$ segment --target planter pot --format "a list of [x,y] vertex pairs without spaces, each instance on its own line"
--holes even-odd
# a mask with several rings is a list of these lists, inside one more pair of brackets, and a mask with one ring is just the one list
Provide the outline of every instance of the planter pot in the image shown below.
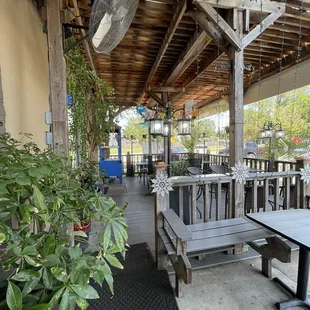
[[[89,234],[91,229],[91,221],[81,221],[81,227],[80,227],[76,224],[73,225],[73,230],[76,231],[83,231],[87,236],[88,237],[84,237],[78,236],[78,240],[75,240],[75,245],[80,244],[80,248],[83,250],[85,250],[88,246],[88,242],[87,242],[89,238]],[[80,240],[85,240],[85,242],[84,242]]]
[[[187,186],[184,186],[183,189],[183,221],[186,225],[190,225],[190,214],[189,195],[189,191]],[[170,207],[179,217],[179,187],[173,187],[174,190],[170,192]]]

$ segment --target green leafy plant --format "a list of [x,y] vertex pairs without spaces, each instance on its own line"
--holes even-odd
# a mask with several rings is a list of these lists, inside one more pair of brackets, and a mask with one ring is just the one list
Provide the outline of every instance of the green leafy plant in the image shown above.
[[173,162],[172,163],[171,167],[172,171],[172,174],[175,176],[183,176],[188,175],[188,170],[187,170],[189,166],[189,160],[185,159],[177,161]]
[[[97,151],[98,145],[104,141],[108,142],[109,132],[114,126],[114,119],[116,112],[116,106],[114,103],[114,89],[107,83],[98,78],[94,71],[90,70],[79,47],[75,47],[66,55],[67,75],[67,84],[68,92],[72,97],[72,104],[69,108],[70,116],[70,137],[72,149],[75,153],[79,154],[83,160],[88,158],[95,161],[98,155]],[[69,46],[77,39],[73,38],[68,39],[67,43]]]
[[[24,144],[11,138],[9,134],[5,134],[0,137],[0,236],[1,252],[0,259],[1,267],[8,272],[9,276],[1,285],[6,291],[6,299],[1,302],[2,306],[11,310],[28,309],[50,309],[59,304],[61,309],[70,309],[70,302],[74,300],[81,309],[86,309],[88,305],[87,299],[99,298],[97,292],[89,283],[91,279],[100,284],[106,281],[113,294],[113,279],[111,267],[123,268],[116,256],[118,252],[125,258],[127,238],[127,225],[124,216],[125,208],[119,208],[112,199],[101,195],[91,188],[82,188],[76,176],[76,172],[66,166],[67,159],[62,158],[50,152],[41,152],[35,144],[31,142]],[[73,222],[79,225],[82,219],[80,215],[101,221],[105,228],[102,233],[98,233],[94,241],[88,243],[96,250],[96,255],[81,249],[78,245],[72,247],[72,238],[81,239],[86,235],[81,231],[73,232]]]

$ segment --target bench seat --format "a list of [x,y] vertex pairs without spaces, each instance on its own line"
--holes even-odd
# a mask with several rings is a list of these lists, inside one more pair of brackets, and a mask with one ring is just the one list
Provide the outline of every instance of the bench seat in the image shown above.
[[[159,239],[172,263],[176,273],[176,280],[177,296],[179,296],[180,281],[181,279],[186,283],[191,283],[191,267],[187,257],[232,249],[237,244],[241,244],[248,243],[257,251],[262,254],[263,264],[263,272],[267,277],[271,277],[271,259],[276,258],[283,262],[289,262],[290,258],[291,250],[281,239],[277,238],[275,234],[247,218],[241,218],[229,219],[213,222],[193,224],[194,225],[185,225],[172,209],[162,212],[164,225],[157,230]],[[254,241],[266,239],[267,243],[262,246],[258,246]],[[279,256],[276,251],[279,251]]]

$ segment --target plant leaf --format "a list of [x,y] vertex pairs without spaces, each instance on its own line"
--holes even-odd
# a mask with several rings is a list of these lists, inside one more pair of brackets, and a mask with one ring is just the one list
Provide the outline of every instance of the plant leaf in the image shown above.
[[114,255],[106,254],[105,257],[108,262],[113,266],[120,269],[123,269],[123,266],[122,265]]
[[15,284],[10,281],[8,281],[8,287],[6,295],[6,300],[7,304],[10,309],[11,310],[21,310],[22,308],[22,294],[19,288]]
[[73,234],[74,236],[78,236],[88,238],[87,234],[83,231],[81,230],[77,231],[74,231]]
[[77,295],[84,299],[95,299],[99,298],[99,296],[97,292],[93,287],[88,284],[87,284],[83,286],[77,285],[72,285],[70,286],[74,291]]
[[26,256],[24,257],[28,264],[30,264],[31,266],[38,267],[42,265],[40,263],[36,261],[32,258],[28,256]]
[[22,291],[22,296],[24,297],[32,291],[37,285],[41,278],[42,274],[42,268],[39,272],[39,277],[33,278],[26,282],[24,287]]
[[68,276],[66,270],[64,268],[58,267],[52,267],[51,270],[52,274],[54,275],[56,279],[62,282],[66,282],[68,280]]
[[38,187],[34,185],[33,187],[34,191],[34,203],[35,205],[39,210],[40,211],[39,216],[45,221],[49,221],[48,207],[47,206],[45,202],[44,196],[38,188]]
[[75,260],[82,255],[82,249],[81,251],[80,247],[76,246],[74,247],[72,247],[68,249],[68,253],[71,259],[74,260]]
[[52,275],[50,270],[46,268],[44,268],[43,273],[43,278],[42,276],[43,284],[44,284],[46,288],[51,289],[52,289],[53,279],[53,275]]
[[38,254],[37,250],[35,246],[27,246],[22,250],[22,254],[24,255],[27,255],[34,256]]
[[28,270],[23,270],[14,275],[11,279],[16,281],[25,282],[31,280],[35,278],[39,278],[40,277],[40,273],[35,271],[31,269],[26,269]]
[[82,297],[77,296],[75,299],[76,302],[79,308],[81,308],[81,310],[85,310],[87,309],[89,304],[88,303],[86,300],[81,298]]
[[55,240],[55,236],[53,235],[49,235],[51,236],[48,236],[45,242],[42,253],[44,258],[45,258],[49,255],[54,253],[55,249],[56,242]]
[[114,295],[114,290],[113,285],[114,281],[112,275],[107,275],[105,276],[105,280],[106,280],[110,290],[113,295]]
[[56,291],[52,298],[51,299],[49,303],[50,306],[52,307],[58,303],[58,301],[62,294],[65,289],[65,286],[62,287]]
[[104,232],[103,241],[103,245],[104,251],[105,253],[109,245],[111,238],[111,225],[112,224],[108,223]]
[[69,291],[70,290],[66,289],[63,295],[60,303],[59,310],[70,310],[70,306]]

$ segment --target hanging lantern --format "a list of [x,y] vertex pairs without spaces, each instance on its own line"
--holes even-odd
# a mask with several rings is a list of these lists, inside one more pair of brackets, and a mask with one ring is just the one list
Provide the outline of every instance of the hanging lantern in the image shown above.
[[153,117],[155,118],[150,119],[150,135],[157,136],[163,135],[164,133],[164,120],[157,114]]
[[178,134],[181,135],[190,135],[191,133],[191,118],[187,117],[188,116],[183,115],[183,117],[177,120],[178,124]]
[[285,131],[282,127],[282,125],[279,126],[281,127],[277,130],[276,131],[276,137],[280,138],[285,136]]
[[169,131],[169,125],[168,121],[165,121],[164,123],[164,127],[163,136],[168,137]]
[[259,135],[261,139],[262,138],[266,138],[265,130],[261,130]]
[[269,128],[265,130],[265,137],[267,138],[271,138],[273,134],[273,133],[272,129]]

